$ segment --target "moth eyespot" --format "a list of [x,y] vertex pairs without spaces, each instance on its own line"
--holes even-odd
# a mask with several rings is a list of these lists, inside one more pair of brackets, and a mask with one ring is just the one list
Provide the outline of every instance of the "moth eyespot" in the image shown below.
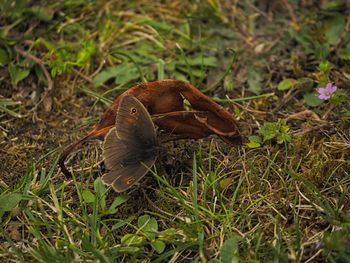
[[137,113],[137,109],[135,108],[131,108],[130,111],[131,114],[133,115]]
[[135,180],[134,178],[131,178],[127,180],[126,183],[128,185],[132,184]]

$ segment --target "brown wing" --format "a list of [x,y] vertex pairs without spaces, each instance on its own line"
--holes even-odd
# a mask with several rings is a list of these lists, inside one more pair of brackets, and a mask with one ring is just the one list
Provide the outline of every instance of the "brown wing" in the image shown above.
[[126,144],[118,138],[116,133],[116,129],[114,126],[108,133],[105,138],[103,145],[103,156],[104,162],[108,170],[112,170],[117,169],[121,167],[124,159],[127,158],[132,158],[133,153],[134,152],[129,149]]
[[127,95],[122,98],[118,108],[116,120],[116,127],[112,128],[106,136],[103,146],[103,157],[107,168],[109,172],[102,176],[102,181],[106,184],[111,185],[116,192],[121,192],[128,189],[142,178],[147,172],[147,167],[151,167],[154,163],[156,159],[156,134],[154,126],[150,116],[148,112],[141,102],[131,95]]
[[135,164],[126,166],[116,170],[113,170],[102,176],[102,181],[108,185],[112,185],[113,189],[117,192],[121,192],[125,191],[131,187],[135,184],[146,175],[149,168],[152,167],[155,161],[155,157],[154,159],[148,160],[142,163]]
[[137,147],[148,147],[156,144],[156,133],[154,125],[150,116],[147,110],[141,102],[135,97],[131,95],[126,95],[121,99],[118,109],[116,119],[116,130],[118,138],[122,140],[128,141],[128,145],[134,145]]

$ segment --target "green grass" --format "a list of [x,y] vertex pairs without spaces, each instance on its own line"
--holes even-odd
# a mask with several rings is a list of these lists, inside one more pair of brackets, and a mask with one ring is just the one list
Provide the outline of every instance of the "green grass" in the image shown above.
[[[90,0],[34,3],[6,1],[1,7],[0,50],[0,181],[0,262],[212,262],[348,262],[350,257],[349,243],[350,229],[350,144],[348,70],[350,37],[347,27],[348,19],[343,1],[323,1],[320,7],[304,1],[289,1],[288,9],[278,3],[264,6],[263,1],[240,1],[233,3],[222,1],[176,2],[91,1]],[[203,92],[236,115],[244,141],[243,146],[231,147],[216,137],[167,143],[155,166],[139,185],[122,194],[117,194],[102,184],[101,148],[99,143],[88,144],[73,154],[67,165],[73,172],[73,178],[65,178],[56,166],[62,148],[86,133],[117,94],[140,82],[166,78],[190,81]],[[317,99],[317,88],[325,86],[328,82],[335,83],[339,89],[328,102]],[[35,57],[23,56],[18,47]],[[55,85],[50,90],[51,79]]]
[[[279,158],[290,158],[291,152],[277,151],[271,155],[265,150],[250,150],[246,153],[231,149],[229,154],[222,156],[220,146],[212,141],[208,150],[197,148],[192,159],[192,171],[185,173],[186,179],[177,186],[169,182],[169,176],[157,170],[153,170],[152,175],[145,181],[156,181],[152,190],[139,188],[122,195],[117,195],[110,189],[106,189],[98,176],[96,180],[90,171],[70,180],[63,180],[54,175],[56,164],[47,170],[37,170],[37,164],[32,164],[23,178],[14,186],[2,193],[0,200],[5,197],[11,205],[2,217],[2,224],[6,226],[2,232],[3,238],[4,259],[10,255],[14,260],[25,261],[29,259],[42,262],[63,261],[67,262],[91,259],[107,262],[123,260],[139,260],[145,258],[157,262],[172,260],[197,260],[206,262],[210,259],[222,260],[226,262],[233,260],[242,260],[252,262],[266,261],[285,262],[290,260],[303,261],[308,249],[314,249],[314,253],[324,253],[332,259],[332,246],[329,240],[333,238],[341,244],[346,237],[348,224],[341,215],[341,211],[348,200],[348,189],[343,189],[336,204],[327,199],[331,193],[336,196],[337,189],[349,184],[350,178],[348,174],[337,183],[319,188],[298,174],[297,169],[289,164],[284,168],[277,163]],[[329,252],[314,247],[322,241],[324,225],[334,225],[342,228],[327,237]],[[141,205],[134,201],[135,195],[146,195],[138,198],[148,202],[147,207],[140,210],[134,210]],[[11,240],[17,235],[21,236],[21,246]],[[346,250],[345,246],[339,246],[339,250]],[[229,160],[235,156],[236,161]]]

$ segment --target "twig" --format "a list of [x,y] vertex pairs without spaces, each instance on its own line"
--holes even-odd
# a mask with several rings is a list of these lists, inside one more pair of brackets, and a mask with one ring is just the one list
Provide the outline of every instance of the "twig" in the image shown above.
[[330,126],[328,123],[326,124],[324,124],[317,126],[302,130],[303,131],[293,133],[294,136],[303,136],[308,133],[318,131],[316,130],[321,130],[323,128]]
[[152,120],[157,120],[166,117],[172,116],[176,117],[177,116],[181,116],[186,117],[184,116],[198,113],[196,114],[205,114],[209,112],[207,111],[189,110],[186,110],[182,111],[176,111],[164,113],[159,114],[155,114],[151,116]]
[[48,91],[52,90],[54,85],[50,75],[46,68],[45,68],[44,64],[42,60],[27,52],[23,50],[17,46],[14,47],[14,48],[16,52],[20,54],[26,58],[31,60],[37,64],[39,65],[42,70],[43,71],[48,83],[48,86],[47,91]]
[[248,107],[250,106],[245,106],[238,103],[232,103],[236,106],[242,109],[242,110],[256,114],[268,114],[268,112],[264,111],[256,110],[252,108]]
[[299,23],[294,11],[293,6],[287,1],[289,0],[282,0],[288,10],[289,13],[293,23],[293,27],[299,27]]
[[333,111],[334,106],[330,106],[332,107],[329,107],[325,114],[322,116],[322,120],[326,120],[331,112]]
[[318,121],[321,121],[321,118],[314,112],[310,110],[306,110],[299,112],[289,115],[286,119],[287,120],[296,119],[300,119],[304,117],[310,117],[310,116],[314,119]]
[[46,68],[45,69],[44,63],[42,60],[31,54],[25,51],[17,46],[14,46],[15,51],[24,57],[34,62],[39,65],[43,72],[47,81],[47,85],[48,85],[43,94],[41,98],[38,102],[29,112],[32,112],[36,110],[37,108],[43,101],[51,90],[53,89],[54,85],[50,75]]
[[[270,114],[274,114],[275,113],[279,110],[294,97],[300,92],[300,90],[296,90],[290,89],[286,95],[282,100],[280,104],[276,106],[273,110],[270,111]],[[294,94],[293,92],[294,90]]]
[[253,96],[232,99],[228,97],[226,99],[214,98],[213,99],[214,101],[219,102],[224,102],[222,103],[229,102],[239,102],[251,100],[260,99],[270,97],[276,94],[274,93],[268,93],[264,94]]
[[101,70],[106,62],[104,58],[100,63],[97,69],[91,74],[90,78],[92,78],[96,76]]

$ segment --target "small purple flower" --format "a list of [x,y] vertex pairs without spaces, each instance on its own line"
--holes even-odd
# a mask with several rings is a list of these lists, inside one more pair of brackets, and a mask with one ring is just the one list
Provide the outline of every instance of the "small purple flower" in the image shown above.
[[330,99],[331,95],[337,90],[337,86],[333,85],[331,84],[333,83],[328,83],[325,88],[322,88],[322,87],[318,89],[319,96],[317,97],[322,100],[326,100]]

